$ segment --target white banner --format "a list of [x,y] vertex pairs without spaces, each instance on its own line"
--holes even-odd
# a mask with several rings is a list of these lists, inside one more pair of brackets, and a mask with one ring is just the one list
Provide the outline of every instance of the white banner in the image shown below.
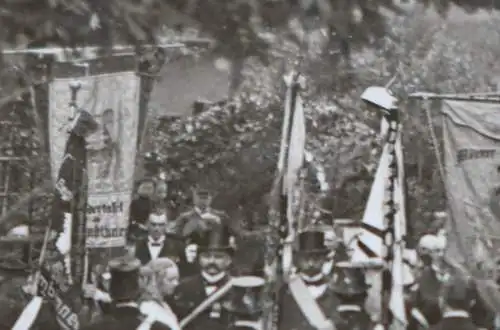
[[87,167],[89,179],[87,217],[87,247],[117,247],[125,244],[129,210],[132,194],[138,132],[140,89],[140,79],[135,72],[122,72],[72,78],[56,79],[51,82],[49,92],[49,134],[52,176],[55,183],[61,163],[68,134],[67,129],[72,114],[69,107],[71,96],[70,83],[78,80],[82,85],[77,94],[77,104],[94,116],[99,125],[98,131],[87,139]]
[[448,253],[453,260],[466,260],[478,262],[493,261],[497,259],[500,245],[500,104],[490,102],[468,101],[445,101],[442,109],[444,121],[443,131],[444,135],[444,156],[446,176],[446,188],[450,210],[453,221],[449,223],[450,227],[448,231]]

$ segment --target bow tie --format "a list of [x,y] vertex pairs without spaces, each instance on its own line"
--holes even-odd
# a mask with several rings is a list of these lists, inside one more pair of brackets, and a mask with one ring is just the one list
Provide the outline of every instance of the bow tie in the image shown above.
[[163,244],[160,242],[150,242],[149,245],[153,247],[161,247]]

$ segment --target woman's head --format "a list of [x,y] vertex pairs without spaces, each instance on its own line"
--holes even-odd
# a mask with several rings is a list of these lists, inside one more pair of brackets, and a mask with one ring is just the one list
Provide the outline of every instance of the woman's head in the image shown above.
[[174,261],[168,258],[159,258],[152,261],[145,266],[144,272],[148,273],[149,279],[147,285],[151,291],[151,289],[159,293],[162,297],[172,295],[179,282],[179,271],[177,266]]

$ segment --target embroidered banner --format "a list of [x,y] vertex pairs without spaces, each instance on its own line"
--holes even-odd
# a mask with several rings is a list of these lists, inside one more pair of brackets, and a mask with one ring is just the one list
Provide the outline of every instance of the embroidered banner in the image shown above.
[[444,157],[446,177],[445,184],[452,220],[448,225],[448,255],[454,260],[468,261],[467,265],[474,266],[476,262],[484,264],[498,260],[498,253],[500,246],[500,104],[491,102],[469,101],[454,101],[448,100],[444,102],[442,110],[443,114]]
[[80,237],[86,237],[86,246],[90,248],[105,247],[119,247],[125,244],[129,210],[132,194],[139,121],[140,79],[135,72],[127,71],[78,77],[55,79],[51,82],[49,92],[49,134],[52,176],[55,181],[63,160],[64,148],[68,136],[66,128],[73,114],[68,106],[71,98],[70,86],[78,82],[81,86],[77,93],[77,105],[91,114],[98,124],[98,130],[86,139],[88,190],[87,204],[85,210],[85,223],[73,224]]
[[[69,296],[70,288],[61,286],[60,283],[64,283],[64,274],[57,275],[55,270],[54,272],[54,264],[51,268],[46,262],[41,268],[39,282],[38,286],[40,295],[52,303],[58,322],[62,330],[79,330],[80,324],[78,314],[74,307],[73,303],[74,297]],[[59,272],[64,273],[62,269]],[[60,267],[63,268],[62,264]]]

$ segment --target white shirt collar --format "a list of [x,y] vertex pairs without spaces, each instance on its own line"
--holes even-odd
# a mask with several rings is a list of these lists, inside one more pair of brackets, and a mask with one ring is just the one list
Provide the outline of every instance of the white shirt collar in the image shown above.
[[154,240],[151,236],[148,236],[148,244],[156,243],[163,244],[165,240],[165,235],[162,235],[158,240]]
[[139,308],[139,305],[135,302],[124,302],[122,303],[116,303],[115,307],[130,307]]
[[443,313],[443,318],[469,318],[470,316],[468,312],[461,310],[456,310],[452,311],[447,311]]
[[347,305],[340,305],[337,307],[337,311],[340,312],[361,312],[361,307],[356,305],[349,305],[345,304]]
[[216,275],[211,275],[203,271],[202,270],[201,274],[204,279],[209,283],[212,284],[212,283],[216,283],[221,280],[226,276],[226,273],[224,272],[221,273]]
[[300,273],[300,277],[303,279],[306,284],[309,283],[311,283],[318,282],[324,278],[324,276],[323,272],[321,272],[317,274],[312,276],[309,276],[302,273]]

